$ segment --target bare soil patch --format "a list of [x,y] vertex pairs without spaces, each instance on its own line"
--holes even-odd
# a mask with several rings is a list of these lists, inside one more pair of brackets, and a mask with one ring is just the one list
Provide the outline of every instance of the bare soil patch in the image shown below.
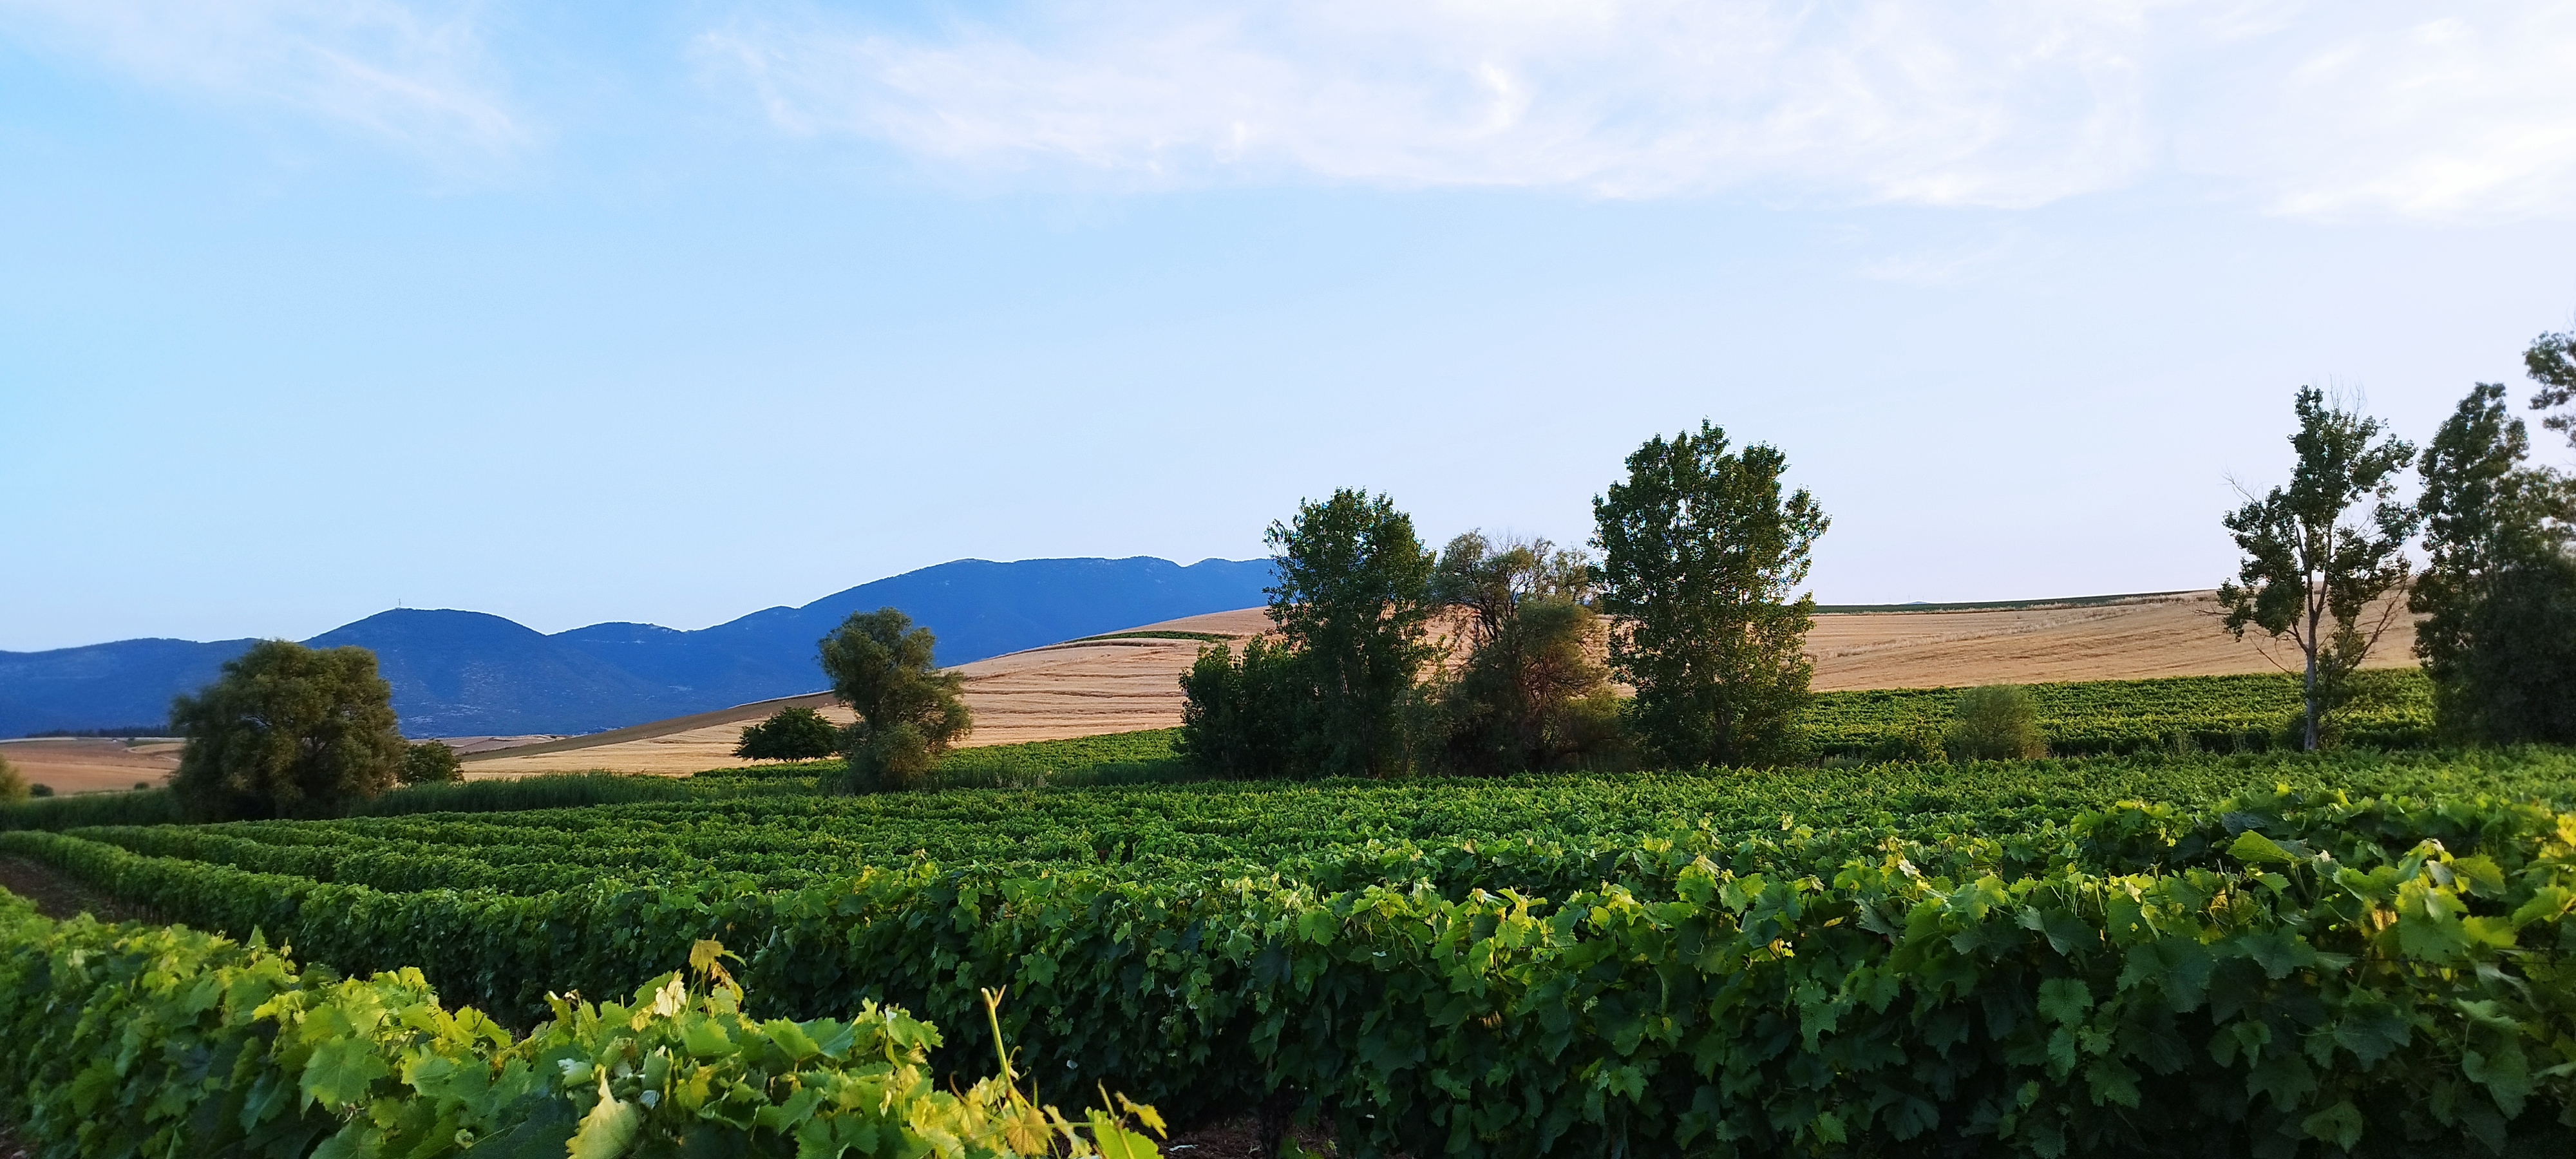
[[133,921],[161,924],[163,920],[148,908],[127,903],[99,892],[40,863],[18,857],[0,856],[0,887],[33,903],[40,914],[50,919],[65,920],[85,912],[105,923]]

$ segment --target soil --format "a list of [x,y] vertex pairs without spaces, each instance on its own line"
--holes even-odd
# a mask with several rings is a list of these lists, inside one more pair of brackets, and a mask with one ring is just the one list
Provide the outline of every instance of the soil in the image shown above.
[[4,1122],[0,1122],[0,1159],[33,1159],[33,1149],[20,1141],[14,1130]]
[[[164,920],[147,908],[126,903],[96,891],[41,864],[23,858],[0,856],[0,887],[34,903],[40,915],[60,921],[85,912],[104,922],[136,921],[162,925]],[[11,1159],[7,1151],[0,1149],[0,1159]]]

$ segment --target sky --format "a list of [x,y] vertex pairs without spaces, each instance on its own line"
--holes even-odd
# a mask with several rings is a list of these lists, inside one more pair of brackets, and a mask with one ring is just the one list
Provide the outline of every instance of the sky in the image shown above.
[[1341,486],[1389,493],[1434,544],[1470,527],[1576,543],[1640,442],[1708,422],[1779,449],[1834,522],[1816,548],[1812,590],[1825,603],[2002,599],[2213,587],[2236,563],[2220,519],[2239,494],[2285,479],[2294,390],[2332,386],[2419,442],[2477,380],[2527,389],[2519,351],[2576,314],[2576,5],[2538,3],[1976,0],[1961,3],[1312,0],[1304,4],[664,2],[559,7],[494,0],[0,0],[0,651],[146,637],[306,636],[395,605],[486,610],[549,632],[612,619],[694,628],[958,557],[1259,557],[1265,526]]

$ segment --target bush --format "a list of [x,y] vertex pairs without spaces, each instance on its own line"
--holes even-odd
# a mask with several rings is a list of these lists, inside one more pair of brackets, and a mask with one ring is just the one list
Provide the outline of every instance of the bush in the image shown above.
[[833,756],[841,750],[842,730],[812,708],[799,705],[782,708],[759,724],[744,727],[734,755],[742,759],[782,761],[811,760]]
[[410,745],[397,778],[405,785],[415,785],[448,783],[462,780],[461,761],[453,749],[442,741],[428,740]]
[[49,798],[55,796],[55,791],[50,785],[42,783],[36,783],[30,786],[30,796],[36,798]]
[[268,639],[223,665],[221,677],[195,695],[175,699],[171,718],[188,740],[171,786],[191,815],[206,819],[332,815],[393,785],[409,753],[390,704],[390,687],[378,674],[374,654],[357,646],[315,650],[287,641]]
[[23,775],[4,756],[0,756],[0,802],[15,802],[27,800],[31,793],[31,788]]
[[1960,694],[1946,747],[1951,758],[1966,760],[2032,759],[2046,756],[2047,748],[2036,723],[2036,708],[2030,693],[2019,685],[1994,685],[1968,689]]

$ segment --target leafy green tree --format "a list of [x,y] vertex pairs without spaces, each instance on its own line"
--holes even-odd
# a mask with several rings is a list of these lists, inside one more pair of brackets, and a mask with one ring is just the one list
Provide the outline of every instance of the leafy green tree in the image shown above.
[[1412,740],[1406,727],[1419,676],[1437,654],[1427,638],[1433,556],[1418,541],[1409,515],[1395,509],[1390,498],[1342,488],[1322,503],[1302,502],[1293,523],[1274,523],[1266,534],[1277,574],[1268,609],[1305,680],[1305,711],[1299,715],[1295,763],[1309,775],[1381,775],[1404,767]]
[[461,760],[450,745],[435,739],[409,744],[398,779],[404,785],[450,783],[463,780]]
[[24,801],[31,796],[30,785],[22,773],[4,756],[0,756],[0,803]]
[[855,791],[910,788],[920,785],[953,742],[971,731],[971,713],[961,697],[962,676],[939,670],[933,662],[935,639],[929,629],[917,627],[900,611],[888,606],[872,613],[854,613],[819,643],[820,662],[836,697],[859,717],[843,734],[843,750],[849,759],[848,786]]
[[2409,607],[2421,615],[2415,647],[2433,687],[2437,725],[2455,740],[2489,743],[2576,741],[2576,560],[2571,560],[2571,509],[2576,509],[2568,478],[2527,464],[2529,437],[2522,421],[2507,416],[2503,385],[2478,384],[2437,431],[2418,462],[2424,486],[2416,508],[2425,521],[2426,567],[2411,589]]
[[1808,698],[1812,667],[1801,651],[1812,622],[1813,597],[1794,591],[1807,579],[1813,542],[1830,526],[1827,517],[1805,489],[1783,496],[1784,454],[1764,444],[1731,453],[1725,432],[1703,421],[1698,433],[1652,439],[1627,459],[1628,479],[1594,501],[1602,587],[1599,609],[1621,620],[1610,641],[1611,666],[1637,693],[1629,711],[1642,740],[1663,760],[1686,765],[1763,765],[1795,758],[1799,749],[1798,713]]
[[[2576,331],[2542,334],[2525,350],[2526,373],[2542,387],[2529,402],[2534,410],[2563,408],[2576,401]],[[2566,435],[2576,445],[2576,413],[2562,410],[2543,419],[2543,427]]]
[[1463,772],[1498,773],[1566,767],[1603,756],[1619,742],[1617,702],[1607,685],[1607,671],[1591,654],[1601,618],[1587,603],[1594,592],[1590,569],[1581,552],[1557,549],[1546,540],[1493,542],[1478,531],[1455,537],[1441,553],[1431,582],[1434,601],[1460,614],[1467,653],[1457,675],[1439,689],[1446,731],[1443,762]]
[[[2319,748],[2329,714],[2351,691],[2349,679],[2403,609],[2396,600],[2385,601],[2371,623],[2361,622],[2373,604],[2404,587],[2410,567],[2403,551],[2417,524],[2416,511],[2394,499],[2397,476],[2415,454],[2411,444],[2385,435],[2384,423],[2330,403],[2321,391],[2303,386],[2294,400],[2299,429],[2289,438],[2298,458],[2290,484],[2253,498],[2223,521],[2245,554],[2236,579],[2220,585],[2224,628],[2241,641],[2249,627],[2296,645],[2303,656],[2303,749]],[[2374,499],[2363,520],[2361,505]]]
[[390,687],[377,673],[375,656],[363,647],[312,649],[287,641],[268,639],[223,666],[219,678],[196,693],[174,699],[171,721],[187,742],[170,785],[188,815],[203,819],[325,816],[394,784],[409,752],[390,704]]
[[1191,668],[1180,678],[1184,699],[1182,727],[1176,753],[1204,770],[1226,776],[1250,778],[1286,776],[1293,772],[1296,746],[1312,687],[1294,653],[1283,644],[1258,635],[1246,642],[1240,659],[1223,643],[1202,647]]
[[2047,748],[2036,722],[2036,704],[2027,690],[2017,685],[1996,685],[1964,689],[1958,700],[1945,746],[1950,757],[1963,760],[2033,759],[2046,756]]
[[750,760],[811,760],[830,756],[841,750],[842,730],[817,711],[803,705],[791,705],[782,708],[758,724],[743,727],[734,756]]

